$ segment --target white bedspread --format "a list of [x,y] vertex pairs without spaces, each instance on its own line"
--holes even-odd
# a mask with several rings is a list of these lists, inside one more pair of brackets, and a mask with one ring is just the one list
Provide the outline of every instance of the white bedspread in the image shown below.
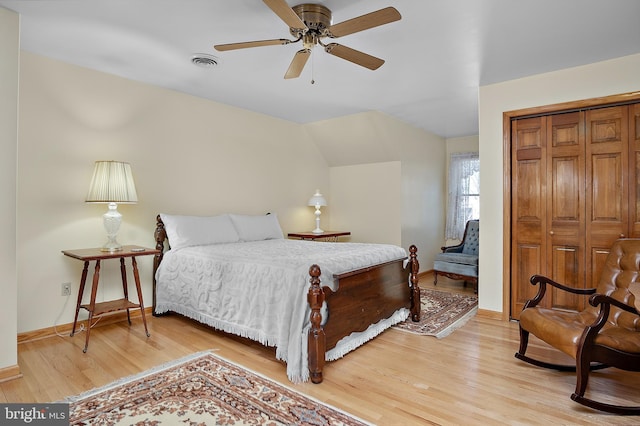
[[[276,357],[286,362],[288,378],[294,382],[308,381],[309,376],[307,362],[307,336],[310,326],[307,293],[309,286],[309,267],[315,263],[321,267],[321,284],[337,291],[332,275],[406,257],[406,250],[394,245],[319,242],[279,239],[272,240],[190,247],[167,251],[156,274],[156,313],[174,311],[221,330],[252,339],[268,346],[276,347]],[[371,327],[354,340],[343,342],[326,356],[328,360],[337,359],[394,324],[403,321],[408,315],[408,310],[402,309],[391,318]]]

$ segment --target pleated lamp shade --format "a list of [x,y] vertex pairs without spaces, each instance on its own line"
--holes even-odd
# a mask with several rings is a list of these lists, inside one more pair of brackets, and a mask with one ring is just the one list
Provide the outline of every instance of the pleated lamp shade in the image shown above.
[[125,162],[113,161],[96,161],[93,175],[87,196],[85,201],[91,203],[108,203],[112,202],[119,203],[137,203],[138,199],[130,164]]

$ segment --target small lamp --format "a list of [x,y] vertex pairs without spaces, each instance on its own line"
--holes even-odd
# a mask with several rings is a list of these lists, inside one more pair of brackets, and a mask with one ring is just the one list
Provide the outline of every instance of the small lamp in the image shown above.
[[107,232],[108,240],[106,244],[100,249],[103,251],[118,251],[122,250],[122,246],[117,242],[116,237],[118,231],[122,220],[122,216],[117,210],[117,203],[137,203],[138,200],[130,165],[129,163],[114,161],[96,161],[94,171],[89,190],[85,201],[88,203],[108,203],[108,210],[103,216],[104,226]]
[[326,206],[327,204],[326,200],[319,191],[318,188],[315,193],[309,200],[308,205],[315,207],[315,216],[316,228],[311,232],[317,234],[321,234],[325,232],[320,228],[320,217],[321,213],[320,208],[322,206]]

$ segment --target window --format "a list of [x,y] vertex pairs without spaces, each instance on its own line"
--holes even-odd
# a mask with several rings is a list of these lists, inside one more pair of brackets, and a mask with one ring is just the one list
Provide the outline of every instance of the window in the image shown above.
[[463,236],[465,226],[467,221],[471,219],[479,219],[479,156],[477,152],[471,153],[457,153],[451,154],[449,168],[448,191],[448,199],[445,238],[448,240],[461,240]]

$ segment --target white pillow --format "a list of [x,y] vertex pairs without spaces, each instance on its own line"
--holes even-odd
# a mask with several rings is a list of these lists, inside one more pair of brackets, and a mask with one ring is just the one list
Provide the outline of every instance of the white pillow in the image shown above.
[[283,233],[278,221],[276,214],[272,214],[265,215],[243,215],[231,214],[229,215],[242,241],[255,241],[271,239],[283,239]]
[[164,224],[171,249],[176,249],[189,246],[236,242],[239,242],[239,236],[228,214],[206,217],[159,214]]

